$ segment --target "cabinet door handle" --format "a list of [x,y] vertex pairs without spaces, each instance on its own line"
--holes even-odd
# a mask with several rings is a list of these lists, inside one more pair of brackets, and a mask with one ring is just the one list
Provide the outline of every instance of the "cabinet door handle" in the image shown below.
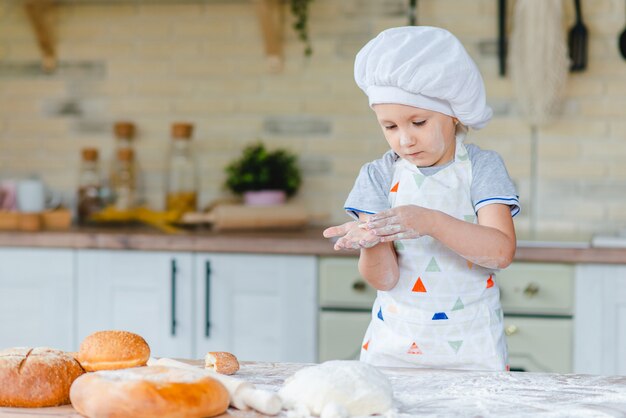
[[536,295],[539,291],[539,285],[531,282],[526,287],[523,292],[524,293],[526,297],[530,298]]
[[364,292],[367,290],[367,286],[364,280],[357,279],[352,285],[353,290],[357,292]]
[[176,260],[172,258],[171,263],[171,273],[170,277],[171,281],[171,335],[174,336],[176,335],[177,320],[176,319],[176,293],[177,267]]
[[210,261],[206,261],[205,266],[205,335],[208,339],[210,336],[211,321],[210,318],[210,309],[211,287],[211,266]]
[[519,329],[516,325],[511,324],[504,328],[505,333],[507,336],[511,336],[517,333],[518,333]]

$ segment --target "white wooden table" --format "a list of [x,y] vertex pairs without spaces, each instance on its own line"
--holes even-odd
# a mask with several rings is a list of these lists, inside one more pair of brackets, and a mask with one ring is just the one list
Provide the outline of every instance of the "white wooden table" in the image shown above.
[[[381,369],[389,378],[393,387],[395,412],[390,417],[494,416],[501,417],[545,416],[554,417],[626,417],[626,376],[602,376],[509,372],[478,372],[414,369],[399,369],[385,368]],[[261,388],[277,391],[287,377],[306,365],[289,363],[243,363],[240,371],[235,376],[249,381]],[[70,405],[61,407],[30,409],[0,408],[0,418],[51,417],[80,418]],[[223,416],[244,417],[262,417],[258,414],[231,409]],[[287,417],[287,412],[283,411],[280,416]],[[199,361],[188,361],[199,366]]]

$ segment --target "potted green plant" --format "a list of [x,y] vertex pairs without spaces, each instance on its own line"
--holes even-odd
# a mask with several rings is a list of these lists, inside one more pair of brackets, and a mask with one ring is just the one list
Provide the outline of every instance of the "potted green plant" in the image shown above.
[[229,164],[226,168],[226,188],[238,195],[243,195],[244,203],[251,205],[268,205],[284,203],[287,197],[293,196],[297,191],[301,183],[301,177],[296,156],[285,149],[277,149],[269,152],[261,141],[246,147],[240,157]]

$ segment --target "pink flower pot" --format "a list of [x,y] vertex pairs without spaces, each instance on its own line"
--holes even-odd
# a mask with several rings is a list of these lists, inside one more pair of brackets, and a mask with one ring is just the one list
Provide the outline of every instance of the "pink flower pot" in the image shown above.
[[286,193],[281,190],[262,190],[260,191],[252,191],[244,192],[243,196],[245,204],[251,206],[265,206],[280,205],[286,202]]

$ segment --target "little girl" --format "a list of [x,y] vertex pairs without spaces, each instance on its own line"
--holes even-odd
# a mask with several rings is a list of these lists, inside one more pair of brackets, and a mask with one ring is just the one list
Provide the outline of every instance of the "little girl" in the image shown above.
[[346,211],[358,220],[324,230],[324,237],[339,237],[334,249],[360,248],[359,271],[378,292],[372,311],[372,318],[362,345],[361,360],[378,366],[448,368],[482,370],[506,370],[507,354],[503,331],[503,316],[494,272],[511,264],[517,245],[512,217],[520,210],[515,188],[500,157],[494,152],[462,143],[468,128],[480,129],[486,125],[493,113],[486,103],[482,77],[461,43],[449,31],[432,27],[399,27],[383,31],[356,54],[355,81],[366,94],[391,149],[381,159],[364,165],[346,202]]

